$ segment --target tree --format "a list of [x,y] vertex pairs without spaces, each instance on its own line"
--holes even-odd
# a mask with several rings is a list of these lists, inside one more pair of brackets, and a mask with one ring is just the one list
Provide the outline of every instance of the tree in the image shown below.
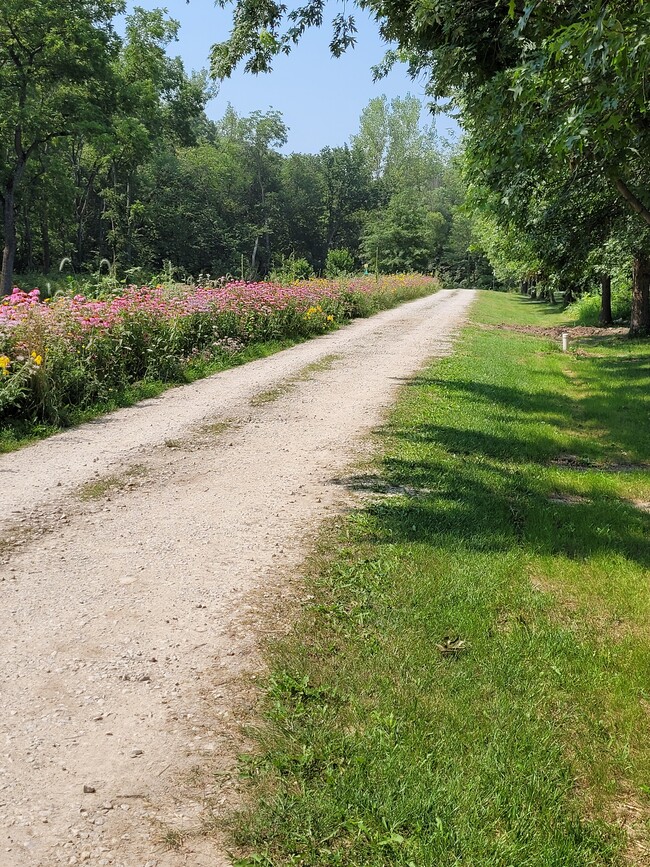
[[444,233],[445,218],[440,213],[430,211],[422,200],[410,191],[394,194],[386,208],[373,213],[368,219],[364,233],[362,251],[366,260],[385,272],[430,271],[439,257]]
[[357,249],[360,233],[367,210],[371,209],[374,201],[370,175],[359,152],[344,145],[343,147],[325,148],[321,151],[320,155],[325,187],[325,239],[324,252],[325,258],[331,248]]
[[201,117],[210,92],[202,75],[187,76],[180,59],[167,57],[166,49],[177,36],[179,24],[160,9],[149,11],[136,7],[126,20],[126,36],[115,63],[115,73],[118,84],[118,98],[109,133],[101,142],[101,153],[107,158],[102,197],[106,204],[102,218],[110,224],[109,237],[114,264],[119,250],[126,264],[132,263],[136,231],[140,225],[145,203],[137,196],[137,171],[158,150],[196,143]]
[[277,246],[283,251],[301,258],[306,258],[316,270],[321,270],[325,259],[325,216],[326,184],[321,155],[315,154],[294,154],[284,157],[281,168],[281,180],[279,196],[279,217],[276,229]]
[[[412,73],[426,76],[431,97],[451,99],[483,139],[484,149],[519,171],[517,177],[526,185],[527,175],[542,163],[521,161],[521,139],[535,129],[547,159],[569,178],[577,161],[606,180],[624,203],[648,225],[650,214],[645,168],[650,151],[646,73],[650,59],[650,0],[603,0],[546,3],[541,0],[438,0],[433,6],[426,0],[359,0],[357,6],[370,10],[377,18],[383,37],[398,44],[398,50],[389,52],[380,73],[396,59],[407,59]],[[256,71],[268,69],[275,54],[288,51],[308,26],[322,24],[322,0],[291,9],[271,1],[236,0],[236,24],[228,41],[214,47],[212,58],[214,74],[225,76],[243,59],[247,68]],[[641,332],[650,329],[646,245],[642,236],[635,251],[632,332]],[[335,25],[332,47],[336,54],[353,41],[354,21],[349,17]],[[506,146],[496,148],[498,138]]]
[[[240,117],[230,105],[219,126],[220,133],[238,142],[242,148],[242,157],[250,165],[253,176],[250,192],[253,221],[255,225],[254,242],[250,260],[250,272],[253,277],[261,271],[266,272],[270,268],[272,255],[271,246],[272,223],[276,215],[278,185],[281,157],[275,148],[286,144],[288,131],[280,112],[272,110],[265,113],[257,111],[246,117]],[[264,244],[264,257],[260,248],[260,243]]]
[[3,229],[4,243],[0,293],[10,293],[16,253],[16,198],[27,167],[50,143],[88,129],[96,130],[106,124],[114,103],[115,84],[112,63],[119,45],[110,25],[114,15],[123,8],[122,0],[29,0],[4,0],[0,12],[0,200],[3,210]]
[[433,188],[438,184],[442,170],[442,161],[437,148],[436,130],[430,125],[421,125],[422,104],[415,96],[408,95],[403,98],[395,98],[389,102],[385,96],[372,99],[361,115],[359,133],[352,138],[353,149],[360,151],[369,172],[386,196],[406,188],[420,192]]

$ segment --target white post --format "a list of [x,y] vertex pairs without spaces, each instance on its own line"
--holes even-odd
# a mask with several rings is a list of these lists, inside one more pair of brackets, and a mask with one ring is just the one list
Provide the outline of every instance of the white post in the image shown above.
[[563,332],[562,335],[562,351],[567,353],[568,349],[568,342],[569,336],[567,332]]

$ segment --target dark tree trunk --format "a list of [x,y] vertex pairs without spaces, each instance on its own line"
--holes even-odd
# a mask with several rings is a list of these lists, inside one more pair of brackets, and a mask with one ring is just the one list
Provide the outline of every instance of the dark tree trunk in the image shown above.
[[611,303],[611,276],[604,274],[600,276],[601,288],[601,309],[599,319],[599,324],[602,326],[607,326],[613,323]]
[[650,260],[644,252],[637,251],[634,256],[632,290],[632,308],[630,326],[630,336],[636,337],[650,335]]
[[33,272],[33,240],[31,228],[31,221],[29,216],[27,213],[24,218],[24,236],[23,234],[25,263],[27,267],[28,272]]
[[16,251],[15,197],[13,183],[3,194],[3,219],[4,241],[2,264],[2,271],[0,277],[0,295],[10,295],[13,287],[13,275]]
[[45,273],[49,273],[51,269],[51,253],[50,246],[49,223],[47,208],[47,204],[44,204],[41,213],[41,234],[42,242],[43,268]]

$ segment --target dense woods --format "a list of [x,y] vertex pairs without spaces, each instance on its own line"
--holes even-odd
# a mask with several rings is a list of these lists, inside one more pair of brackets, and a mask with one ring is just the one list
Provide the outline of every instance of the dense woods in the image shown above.
[[423,124],[423,107],[415,97],[373,99],[360,117],[358,133],[344,146],[327,147],[317,154],[281,153],[289,132],[280,113],[270,110],[242,116],[230,105],[217,122],[207,119],[204,108],[214,89],[206,74],[189,73],[168,52],[180,26],[163,12],[136,8],[127,18],[123,38],[113,28],[119,4],[97,0],[21,4],[11,0],[0,13],[0,167],[4,227],[3,292],[10,292],[17,272],[21,288],[28,288],[33,272],[95,275],[138,282],[169,263],[178,277],[228,274],[253,280],[276,271],[288,276],[358,271],[449,271],[457,280],[473,279],[477,268],[487,270],[480,256],[468,253],[460,208],[465,194],[455,155],[439,146],[433,127]]

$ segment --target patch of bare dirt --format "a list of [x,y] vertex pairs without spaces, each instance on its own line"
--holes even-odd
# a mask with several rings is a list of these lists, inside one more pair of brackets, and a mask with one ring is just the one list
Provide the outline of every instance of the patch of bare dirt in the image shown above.
[[564,505],[579,505],[588,504],[591,502],[587,497],[565,493],[558,493],[549,496],[548,501],[555,504]]
[[506,323],[501,323],[488,327],[500,330],[506,330],[533,336],[546,337],[559,339],[563,333],[567,333],[570,338],[599,338],[619,336],[627,336],[630,328],[624,327],[607,327],[609,328],[581,326],[568,327],[564,326],[546,326],[518,325]]
[[596,470],[604,472],[619,473],[636,472],[650,470],[650,464],[646,462],[598,462],[582,456],[570,454],[562,454],[549,461],[549,465],[575,470]]
[[612,810],[617,824],[625,831],[627,842],[624,853],[627,863],[636,867],[650,867],[650,846],[648,842],[648,824],[650,820],[650,814],[647,808],[641,805],[631,793],[626,798],[621,800],[613,806]]
[[443,291],[280,353],[187,386],[0,458],[3,487],[3,538],[0,542],[0,641],[2,646],[0,740],[0,867],[55,867],[87,864],[93,867],[222,867],[230,862],[217,829],[224,813],[238,801],[234,762],[242,744],[241,724],[253,714],[256,679],[261,672],[260,641],[280,630],[300,591],[296,573],[322,522],[368,494],[334,482],[345,477],[395,397],[400,380],[411,376],[430,356],[447,354],[475,293]]

